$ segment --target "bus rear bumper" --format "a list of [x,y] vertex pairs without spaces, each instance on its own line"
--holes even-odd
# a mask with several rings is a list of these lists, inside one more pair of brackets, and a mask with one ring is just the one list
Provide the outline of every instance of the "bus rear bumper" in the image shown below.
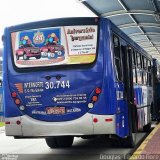
[[[80,118],[75,120],[62,122],[46,122],[37,120],[25,115],[20,117],[5,118],[7,119],[5,120],[11,123],[6,125],[6,135],[9,136],[19,136],[23,138],[23,136],[26,137],[40,137],[57,136],[70,135],[77,136],[88,135],[109,134],[116,134],[115,123],[115,115],[95,115],[87,113],[88,114],[86,114]],[[18,126],[17,122],[19,121],[21,122]],[[109,120],[111,121],[107,121],[107,119]],[[97,119],[97,121],[94,120]]]

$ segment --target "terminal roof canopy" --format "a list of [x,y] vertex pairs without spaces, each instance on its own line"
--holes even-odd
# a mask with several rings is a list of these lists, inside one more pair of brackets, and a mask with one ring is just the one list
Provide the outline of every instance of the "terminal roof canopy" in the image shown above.
[[132,39],[136,42],[150,54],[154,57],[158,59],[160,62],[160,0],[78,0],[80,1],[96,14],[97,16],[104,17],[108,18]]

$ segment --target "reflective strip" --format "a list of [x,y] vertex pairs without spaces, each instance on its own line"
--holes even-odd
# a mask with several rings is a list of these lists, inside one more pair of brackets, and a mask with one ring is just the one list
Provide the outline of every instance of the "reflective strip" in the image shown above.
[[117,100],[120,100],[124,98],[124,95],[123,91],[116,91]]

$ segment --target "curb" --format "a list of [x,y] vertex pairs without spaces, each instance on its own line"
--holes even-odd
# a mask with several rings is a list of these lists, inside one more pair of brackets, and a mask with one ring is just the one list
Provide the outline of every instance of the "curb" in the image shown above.
[[139,156],[139,154],[140,156],[142,152],[145,148],[150,139],[152,139],[152,138],[156,132],[160,127],[160,122],[152,131],[141,144],[138,148],[129,159],[130,160],[137,160]]

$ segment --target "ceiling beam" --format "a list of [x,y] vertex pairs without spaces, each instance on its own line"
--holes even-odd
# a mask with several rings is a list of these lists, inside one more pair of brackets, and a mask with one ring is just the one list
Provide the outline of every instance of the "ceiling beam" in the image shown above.
[[154,54],[154,56],[160,57],[160,54],[156,54],[158,55]]
[[152,36],[156,36],[160,37],[160,32],[145,32],[145,34],[138,32],[140,33],[136,33],[128,34],[129,37],[132,37],[142,35]]
[[152,52],[150,51],[154,52],[152,51],[157,52],[158,52],[155,48],[153,49],[148,49],[144,48],[144,50],[148,51],[146,52]]
[[[160,51],[158,49],[153,43],[150,38],[146,35],[141,26],[140,27],[137,21],[132,14],[129,14],[130,18],[132,19],[135,24],[139,29],[143,35],[147,38],[149,42],[158,52],[160,55]],[[123,1],[122,0],[118,0],[118,1],[125,11],[128,12],[129,11],[127,7]]]
[[[154,28],[152,27],[156,28],[160,28],[160,24],[158,23],[138,23],[138,26],[142,27],[149,27],[147,28],[151,27]],[[127,23],[129,24],[118,25],[119,28],[122,29],[134,27],[138,27],[137,26],[135,23]]]
[[160,58],[160,55],[151,55],[157,59],[158,58]]
[[101,14],[102,17],[111,18],[109,17],[120,16],[132,14],[137,14],[144,15],[149,16],[147,15],[154,16],[155,16],[156,12],[155,14],[155,11],[147,10],[124,10],[126,11],[122,10],[117,11],[108,12]]
[[[134,40],[134,38],[132,38],[135,42],[140,44],[149,43],[149,41],[142,39],[144,40]],[[151,41],[156,45],[158,44],[159,46],[160,42],[158,40],[154,41],[156,40]]]
[[[155,48],[159,53],[160,55],[160,52],[157,47],[153,44],[150,38],[146,35],[141,26],[140,27],[137,21],[132,14],[129,14],[130,17],[139,29],[142,33],[143,35],[144,33],[144,35],[148,40],[153,47],[155,47]],[[128,12],[129,10],[124,2],[125,1],[119,0],[118,1],[125,11]]]
[[[117,26],[118,27],[122,30],[125,31],[125,29],[131,28],[135,27],[138,28],[138,33],[132,33],[128,35],[131,38],[140,45],[145,48],[148,49],[151,47],[160,54],[160,47],[155,44],[160,44],[158,40],[152,40],[149,36],[155,36],[156,39],[158,35],[160,38],[160,31],[159,33],[160,26],[160,22],[159,24],[160,18],[160,13],[157,2],[159,1],[155,0],[147,0],[150,2],[150,6],[155,10],[140,9],[138,10],[134,9],[130,10],[130,9],[125,2],[125,0],[117,0],[122,7],[124,9],[117,11],[113,11],[106,13],[101,14],[96,11],[93,7],[88,4],[87,0],[78,0],[81,2],[85,5],[91,10],[98,16],[103,17],[107,17],[112,20],[112,17],[116,16],[120,16],[127,15],[130,17],[133,22],[132,23],[124,24]],[[139,23],[138,18],[137,20],[135,15],[137,15],[152,16],[158,22],[156,23]],[[155,32],[145,32],[145,31],[144,27],[148,28],[152,28],[156,30]],[[136,41],[136,36],[143,36],[141,40]],[[154,51],[152,50],[151,50],[152,52]],[[115,23],[116,25],[116,20]]]
[[156,55],[160,56],[160,54],[156,52],[152,51],[154,52],[151,51],[147,53],[151,53],[152,55]]
[[160,21],[160,12],[157,6],[159,5],[155,3],[157,2],[155,0],[151,0],[151,2],[154,8],[156,15],[155,13],[155,17],[156,21]]
[[151,49],[149,48],[153,49],[152,46],[142,46],[146,49]]
[[[153,47],[148,45],[143,45],[139,44],[139,45],[143,46],[144,50],[145,49]],[[158,49],[160,46],[156,46]]]

